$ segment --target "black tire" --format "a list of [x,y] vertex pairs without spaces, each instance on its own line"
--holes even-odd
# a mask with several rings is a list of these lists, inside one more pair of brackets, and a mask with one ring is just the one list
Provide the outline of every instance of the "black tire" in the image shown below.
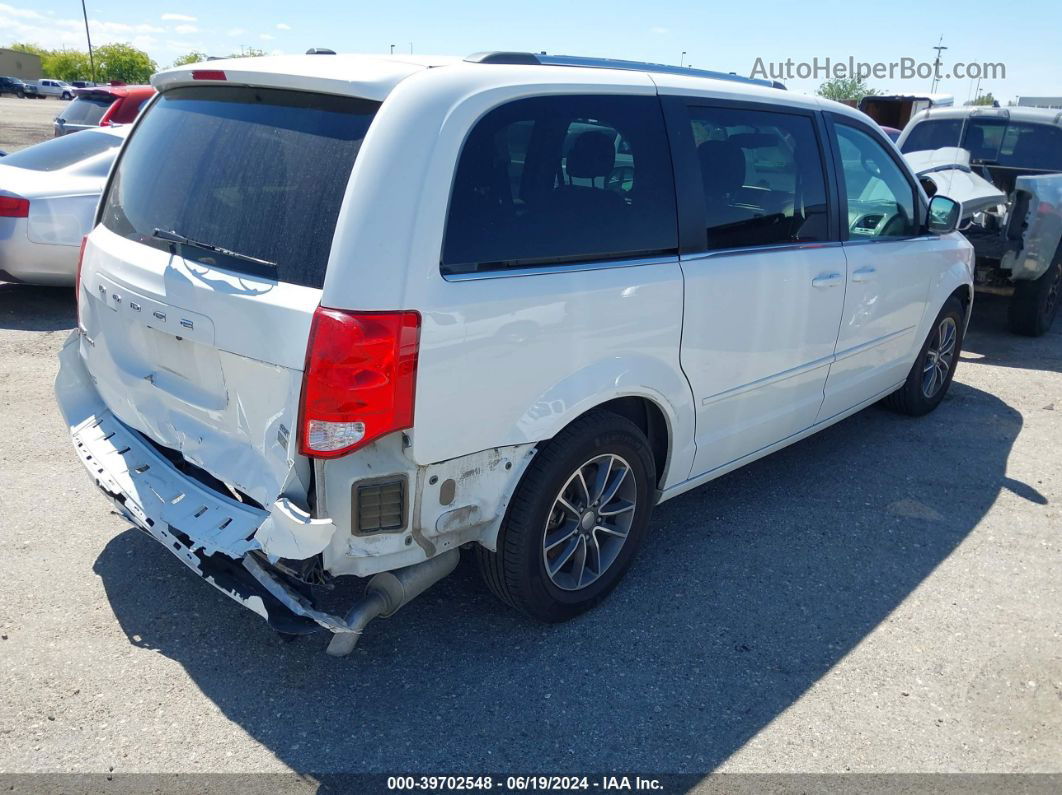
[[[656,492],[656,474],[653,456],[645,436],[634,423],[609,411],[594,411],[577,420],[538,451],[518,485],[500,529],[496,552],[477,546],[477,562],[486,584],[499,599],[534,619],[548,623],[563,622],[590,609],[606,597],[624,575],[646,534]],[[566,513],[555,504],[570,479],[599,456],[615,455],[628,465],[626,476],[634,475],[634,488],[624,486],[634,498],[633,516],[626,536],[610,564],[601,565],[604,540],[598,544],[598,530],[574,530],[575,535],[588,533],[595,540],[582,542],[584,566],[591,559],[590,543],[594,543],[600,573],[583,587],[559,588],[546,569],[544,545],[549,521]],[[566,544],[555,560],[568,551]],[[582,582],[581,569],[576,582]]]
[[1062,291],[1062,257],[1056,257],[1054,264],[1035,281],[1019,281],[1015,283],[1015,290],[1008,308],[1008,320],[1011,331],[1024,336],[1038,337],[1049,331],[1057,315]]
[[25,94],[25,93],[20,91],[20,92],[17,93],[17,97],[21,99],[24,99],[26,95]]
[[72,99],[72,95],[68,92],[64,92],[62,95],[61,99],[64,100],[68,100]]
[[[947,300],[934,321],[903,386],[885,398],[884,402],[891,409],[910,416],[922,416],[936,408],[943,399],[949,388],[959,361],[965,328],[965,313],[963,305],[958,298],[952,297]],[[934,388],[927,394],[925,379],[930,361],[940,343],[941,334],[949,320],[955,333],[946,375],[941,377],[939,367]]]

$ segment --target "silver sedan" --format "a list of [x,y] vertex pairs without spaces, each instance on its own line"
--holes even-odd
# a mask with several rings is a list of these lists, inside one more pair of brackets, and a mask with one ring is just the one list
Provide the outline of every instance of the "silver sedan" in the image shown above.
[[47,141],[0,158],[0,280],[45,285],[71,285],[75,282],[80,242],[90,230],[106,178],[129,128],[121,127],[89,130]]

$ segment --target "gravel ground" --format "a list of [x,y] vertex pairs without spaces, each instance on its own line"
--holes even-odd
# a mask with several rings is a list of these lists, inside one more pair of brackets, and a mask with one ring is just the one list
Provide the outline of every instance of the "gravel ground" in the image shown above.
[[53,121],[69,103],[65,101],[48,98],[44,100],[34,99],[18,99],[17,97],[3,96],[0,101],[0,151],[13,152],[25,147],[53,137]]
[[374,772],[768,771],[777,772],[1062,771],[1062,542],[1058,533],[1062,487],[1062,327],[1037,341],[1008,335],[1003,301],[982,297],[951,395],[933,415],[913,421],[873,407],[825,432],[659,507],[650,539],[624,584],[598,609],[565,626],[533,626],[492,600],[468,564],[391,620],[374,622],[352,658],[327,658],[321,635],[285,644],[259,620],[197,579],[159,545],[111,512],[83,474],[52,400],[56,353],[75,320],[70,292],[2,284],[0,288],[0,559],[0,771],[230,772],[243,771]]

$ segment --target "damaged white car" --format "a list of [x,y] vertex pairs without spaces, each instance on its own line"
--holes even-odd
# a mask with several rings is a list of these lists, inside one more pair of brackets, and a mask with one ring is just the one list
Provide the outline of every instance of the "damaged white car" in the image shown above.
[[1016,107],[1012,108],[948,108],[926,111],[914,117],[897,142],[930,197],[938,191],[962,203],[962,230],[976,249],[976,289],[1011,297],[1008,321],[1013,332],[1036,337],[1049,330],[1057,314],[1062,286],[1062,114],[1055,110]]
[[[174,68],[152,78],[160,95],[137,122],[110,176],[78,270],[79,327],[62,352],[55,392],[84,466],[121,512],[210,582],[287,634],[329,630],[331,654],[349,653],[369,620],[392,613],[455,568],[461,547],[475,553],[488,586],[504,601],[540,621],[561,621],[591,608],[619,582],[646,534],[654,505],[805,437],[885,397],[899,410],[918,416],[936,408],[952,383],[972,300],[972,249],[957,231],[959,205],[940,195],[929,201],[890,140],[855,110],[736,78],[649,65],[494,52],[463,59],[312,55],[242,59]],[[341,590],[353,581],[364,592],[342,604]]]

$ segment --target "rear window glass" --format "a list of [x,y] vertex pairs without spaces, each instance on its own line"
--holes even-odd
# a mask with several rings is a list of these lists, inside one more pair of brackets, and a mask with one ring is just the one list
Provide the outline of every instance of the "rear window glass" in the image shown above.
[[946,147],[954,147],[959,145],[962,123],[962,119],[941,119],[922,122],[913,127],[901,147],[901,151],[905,153],[918,151],[933,150]]
[[53,171],[66,168],[76,163],[122,145],[122,139],[114,135],[86,130],[46,141],[6,156],[4,160],[4,165],[39,171]]
[[972,161],[1005,167],[1039,170],[1062,170],[1062,129],[1054,125],[995,118],[968,118],[964,130],[962,119],[926,121],[914,127],[902,147],[903,153],[945,147],[960,146],[970,152]]
[[[167,250],[173,245],[154,236],[156,230],[276,265],[267,272],[280,281],[321,288],[340,206],[356,156],[380,103],[353,98],[273,89],[218,86],[197,86],[166,91],[142,119],[118,163],[102,207],[102,223],[116,234]],[[184,258],[229,270],[262,273],[253,263],[192,244],[180,246]]]
[[111,97],[78,97],[62,112],[61,117],[66,123],[84,125],[97,125],[115,99]]
[[442,258],[442,272],[446,275],[593,260],[632,258],[672,252],[677,249],[677,226],[671,160],[659,102],[655,97],[619,96],[555,96],[518,100],[490,112],[475,126],[464,145],[453,184]]

